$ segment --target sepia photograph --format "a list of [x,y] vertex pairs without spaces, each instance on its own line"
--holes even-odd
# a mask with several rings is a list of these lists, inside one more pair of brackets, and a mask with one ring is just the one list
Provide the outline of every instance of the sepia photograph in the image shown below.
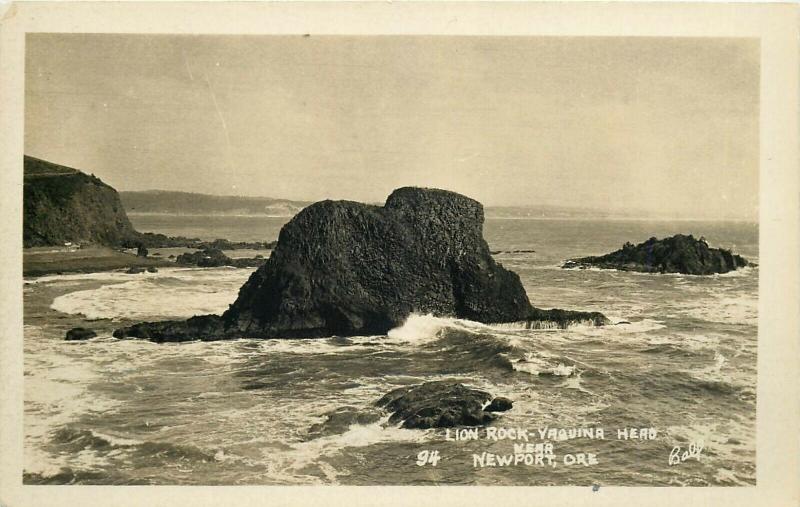
[[31,34],[26,41],[26,118],[24,171],[25,483],[91,484],[361,484],[754,485],[758,271],[758,175],[759,43],[753,39],[99,35]]
[[764,136],[764,46],[755,36],[296,33],[75,33],[44,30],[25,33],[18,222],[12,224],[21,240],[21,280],[8,286],[21,304],[20,464],[15,478],[23,486],[298,486],[578,486],[597,493],[605,487],[647,487],[753,489],[761,483],[760,379],[779,365],[758,360],[763,347],[784,339],[764,334],[763,297],[775,298],[774,257],[764,250],[764,229],[777,227],[765,209]]

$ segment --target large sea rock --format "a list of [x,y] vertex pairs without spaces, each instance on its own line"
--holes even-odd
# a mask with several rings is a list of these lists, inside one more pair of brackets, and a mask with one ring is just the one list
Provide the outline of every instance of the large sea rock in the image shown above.
[[179,341],[195,332],[195,339],[321,337],[335,335],[381,335],[402,324],[411,313],[451,316],[487,323],[529,322],[533,319],[562,327],[577,321],[602,324],[606,321],[602,314],[534,309],[517,275],[494,261],[482,233],[484,218],[483,206],[479,202],[459,194],[442,190],[406,187],[393,191],[383,207],[348,201],[321,201],[305,208],[283,227],[276,246],[267,262],[252,274],[239,292],[238,298],[222,316],[204,316],[207,332],[192,322],[192,332],[180,329],[183,321],[141,324],[115,331],[115,336],[151,339],[157,341]]
[[718,273],[725,273],[751,264],[742,257],[722,248],[711,248],[703,238],[697,239],[690,235],[679,234],[661,240],[653,237],[637,245],[626,243],[621,249],[603,256],[593,256],[567,260],[562,268],[586,268],[591,267],[653,273],[678,273],[696,275],[708,275]]

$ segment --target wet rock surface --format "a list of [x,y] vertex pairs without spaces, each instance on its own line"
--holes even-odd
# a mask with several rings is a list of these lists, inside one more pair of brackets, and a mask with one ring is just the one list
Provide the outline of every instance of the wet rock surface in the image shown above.
[[365,425],[377,422],[381,419],[380,409],[366,410],[351,406],[344,406],[331,411],[325,414],[325,421],[312,425],[309,429],[307,438],[311,439],[345,433],[352,425]]
[[513,407],[513,403],[510,399],[503,397],[495,397],[490,403],[484,410],[488,412],[503,412],[509,410]]
[[76,327],[68,330],[65,336],[65,341],[78,341],[87,340],[93,338],[97,336],[96,332],[88,328]]
[[218,315],[193,316],[187,320],[178,320],[136,324],[132,326],[115,330],[112,335],[116,338],[133,338],[144,339],[159,343],[172,342],[197,341],[195,340],[207,341],[227,339],[233,339],[237,337],[227,333],[221,319]]
[[[493,397],[490,393],[471,388],[459,383],[440,381],[442,382],[430,382],[414,386],[398,388],[388,393],[379,400],[376,404],[392,413],[388,422],[397,424],[402,422],[402,428],[419,429],[461,426],[473,426],[486,424],[494,420],[496,416],[483,408]],[[510,409],[510,400],[503,399],[507,401]]]

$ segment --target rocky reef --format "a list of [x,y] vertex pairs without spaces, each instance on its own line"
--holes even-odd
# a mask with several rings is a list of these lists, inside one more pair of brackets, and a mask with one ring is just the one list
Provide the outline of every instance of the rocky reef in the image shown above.
[[283,227],[276,246],[267,262],[252,274],[240,290],[237,299],[222,316],[203,316],[201,321],[180,321],[145,323],[115,331],[117,337],[145,338],[157,341],[179,341],[183,339],[270,338],[305,338],[330,336],[381,335],[402,324],[411,313],[451,316],[487,323],[525,322],[534,319],[562,327],[572,322],[592,321],[598,324],[606,323],[602,314],[534,309],[517,275],[494,261],[482,233],[484,214],[482,204],[462,195],[442,190],[406,187],[393,191],[383,207],[348,201],[322,201],[307,207]]
[[256,267],[260,266],[266,262],[263,257],[245,258],[230,258],[217,248],[207,247],[202,250],[190,253],[186,253],[179,255],[176,259],[176,264],[187,265],[192,265],[200,267],[214,267],[227,266],[243,268],[248,267]]
[[725,273],[752,264],[742,257],[722,248],[710,248],[704,238],[697,239],[690,235],[679,234],[661,240],[653,237],[637,245],[626,243],[621,249],[603,256],[593,256],[567,260],[562,267],[567,269],[576,268],[586,269],[590,267],[652,273],[677,273],[695,275],[708,275],[718,273]]
[[182,236],[169,236],[159,233],[146,232],[139,234],[122,245],[128,248],[134,248],[142,246],[148,248],[160,248],[183,247],[192,248],[200,250],[211,248],[222,250],[252,249],[256,250],[265,249],[272,249],[277,243],[277,241],[263,242],[232,241],[224,239],[216,239],[212,241],[204,241],[198,238],[190,238]]
[[512,402],[506,398],[494,398],[490,393],[470,388],[458,383],[439,381],[395,389],[378,400],[377,405],[392,413],[389,419],[390,423],[398,424],[407,429],[420,429],[444,427],[485,425],[495,419],[494,412],[504,411],[512,408]]

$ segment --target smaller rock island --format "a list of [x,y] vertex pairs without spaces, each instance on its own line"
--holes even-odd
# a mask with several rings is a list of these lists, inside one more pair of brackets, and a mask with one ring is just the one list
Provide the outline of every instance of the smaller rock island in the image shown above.
[[711,248],[703,237],[697,239],[690,235],[678,234],[661,240],[653,237],[637,245],[626,243],[621,249],[602,256],[592,256],[567,260],[561,268],[568,269],[584,269],[593,267],[603,269],[614,269],[624,271],[633,271],[649,273],[675,273],[695,275],[706,275],[729,272],[752,264],[742,257],[722,248]]

